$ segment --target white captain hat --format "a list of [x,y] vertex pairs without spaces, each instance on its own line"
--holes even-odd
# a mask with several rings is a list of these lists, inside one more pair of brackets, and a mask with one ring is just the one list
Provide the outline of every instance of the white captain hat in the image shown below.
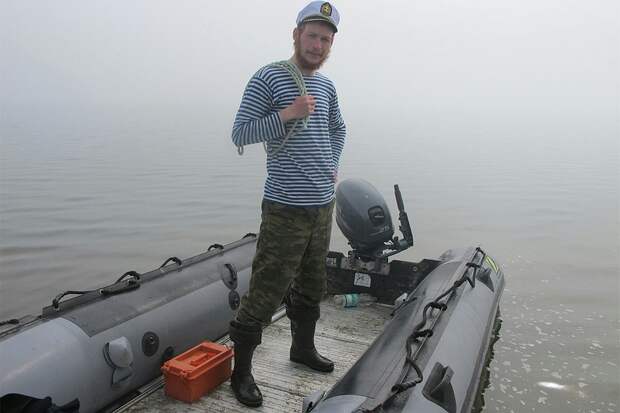
[[337,27],[339,23],[340,17],[339,13],[336,8],[332,6],[329,2],[319,1],[312,1],[299,12],[296,22],[298,26],[303,23],[315,21],[323,21],[329,23],[333,28],[335,33],[338,31]]

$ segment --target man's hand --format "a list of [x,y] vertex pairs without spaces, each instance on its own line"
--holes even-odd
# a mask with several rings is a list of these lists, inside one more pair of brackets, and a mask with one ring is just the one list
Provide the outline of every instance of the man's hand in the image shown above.
[[303,96],[299,96],[295,99],[293,103],[279,112],[280,117],[283,123],[285,123],[293,119],[300,119],[305,117],[314,112],[316,103],[314,97],[309,95],[305,95]]

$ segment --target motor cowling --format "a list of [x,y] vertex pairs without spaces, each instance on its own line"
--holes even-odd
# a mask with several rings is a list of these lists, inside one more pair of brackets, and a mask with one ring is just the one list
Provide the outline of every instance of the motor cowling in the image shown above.
[[389,210],[384,199],[375,187],[365,180],[359,179],[348,179],[339,183],[336,193],[336,223],[354,250],[371,255],[375,251],[383,249],[384,244],[392,239],[394,230]]

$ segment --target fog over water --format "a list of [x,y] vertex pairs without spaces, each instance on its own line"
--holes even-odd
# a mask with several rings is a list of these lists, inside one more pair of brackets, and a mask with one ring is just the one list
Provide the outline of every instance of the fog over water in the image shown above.
[[[432,2],[343,0],[334,3],[342,17],[330,59],[322,71],[335,82],[348,131],[339,178],[366,178],[384,194],[395,215],[392,185],[398,182],[416,235],[416,246],[398,257],[410,260],[438,257],[445,249],[481,244],[503,267],[508,280],[501,305],[503,324],[490,367],[491,381],[485,395],[485,412],[616,412],[620,403],[620,107],[619,3],[609,0],[584,2],[551,0],[504,2],[485,0]],[[258,229],[265,154],[257,144],[240,157],[230,141],[231,125],[247,80],[261,65],[291,56],[294,20],[304,1],[249,2],[79,1],[0,1],[0,225],[0,320],[39,311],[59,292],[105,285],[129,269],[141,272],[158,267],[168,256],[190,257],[214,243],[227,243]],[[346,241],[334,225],[332,250],[347,251]]]

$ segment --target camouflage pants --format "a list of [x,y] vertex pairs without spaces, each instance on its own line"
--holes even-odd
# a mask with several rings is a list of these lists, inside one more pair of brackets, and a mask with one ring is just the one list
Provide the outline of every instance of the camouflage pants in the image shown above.
[[302,308],[318,308],[326,287],[326,271],[325,262],[329,247],[330,239],[333,207],[334,203],[319,207],[293,207],[266,200],[262,204],[262,219],[255,257],[252,266],[252,273],[248,294],[243,297],[237,316],[238,321],[245,324],[269,324],[272,316],[282,302],[283,298],[288,294],[289,303]]

